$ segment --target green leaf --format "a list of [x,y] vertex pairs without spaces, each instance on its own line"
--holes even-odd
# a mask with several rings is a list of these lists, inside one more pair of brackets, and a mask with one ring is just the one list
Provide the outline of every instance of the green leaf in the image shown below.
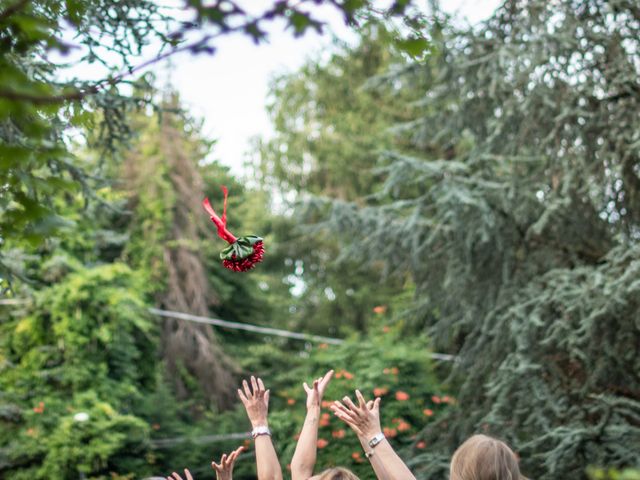
[[23,147],[15,146],[10,146],[0,145],[0,169],[7,169],[14,166],[19,164],[29,158],[30,153],[29,149]]
[[306,29],[312,24],[312,20],[310,19],[308,15],[298,11],[293,11],[289,18],[289,24],[293,27],[295,36],[299,36],[303,35]]
[[85,10],[84,6],[82,2],[77,0],[66,0],[66,11],[68,20],[75,25],[81,24],[82,14]]
[[411,56],[415,58],[419,57],[426,53],[426,51],[430,49],[430,42],[426,38],[420,37],[421,38],[416,38],[396,40],[396,44],[399,49],[405,52]]
[[240,237],[234,243],[229,245],[221,251],[220,256],[221,259],[226,260],[241,259],[249,257],[253,252],[253,245],[262,240],[262,238],[254,235],[250,235],[248,236]]

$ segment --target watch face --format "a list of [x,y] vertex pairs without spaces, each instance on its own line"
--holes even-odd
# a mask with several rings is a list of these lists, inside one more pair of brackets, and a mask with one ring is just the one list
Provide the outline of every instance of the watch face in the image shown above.
[[378,434],[369,441],[369,445],[372,447],[376,446],[378,444],[384,439],[384,435],[382,434]]

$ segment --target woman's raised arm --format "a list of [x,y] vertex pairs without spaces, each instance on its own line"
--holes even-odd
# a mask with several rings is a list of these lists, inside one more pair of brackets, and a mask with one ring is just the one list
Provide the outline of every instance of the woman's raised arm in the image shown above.
[[349,425],[356,434],[379,480],[415,480],[415,476],[411,472],[400,457],[396,453],[391,445],[383,435],[380,424],[380,398],[367,402],[359,390],[356,390],[357,405],[348,397],[343,397],[343,402],[335,401],[331,408],[335,415]]
[[314,381],[310,388],[305,381],[303,386],[307,395],[307,412],[303,426],[295,451],[291,464],[291,470],[292,480],[307,480],[312,476],[316,461],[317,453],[317,438],[322,399],[327,386],[333,375],[333,370],[329,370],[324,376],[319,378]]
[[266,390],[264,384],[260,378],[256,378],[251,376],[251,387],[245,379],[243,382],[243,389],[238,389],[238,395],[244,406],[253,429],[252,433],[255,443],[257,474],[258,480],[282,480],[282,470],[274,447],[271,438],[271,433],[268,427],[268,418],[269,390]]

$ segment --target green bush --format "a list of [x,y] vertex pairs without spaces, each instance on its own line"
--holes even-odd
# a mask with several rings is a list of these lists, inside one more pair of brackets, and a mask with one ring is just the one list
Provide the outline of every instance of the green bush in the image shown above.
[[109,478],[112,472],[141,474],[150,473],[149,426],[139,415],[142,400],[156,384],[154,325],[149,321],[140,294],[142,289],[131,270],[123,264],[115,263],[88,269],[79,268],[54,286],[41,290],[29,315],[2,323],[2,366],[0,370],[0,404],[5,414],[1,416],[0,443],[3,447],[0,459],[0,472],[7,472],[13,479],[65,479],[84,474],[88,478]]

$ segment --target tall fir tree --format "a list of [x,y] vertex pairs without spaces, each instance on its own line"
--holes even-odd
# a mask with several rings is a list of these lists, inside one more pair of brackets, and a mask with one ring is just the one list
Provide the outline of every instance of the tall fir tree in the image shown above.
[[471,433],[487,432],[506,439],[518,450],[524,474],[536,478],[585,478],[588,465],[637,466],[640,441],[640,329],[637,322],[640,293],[640,221],[639,79],[640,19],[635,2],[508,0],[485,22],[470,28],[454,28],[441,13],[436,13],[432,33],[435,53],[428,60],[378,78],[377,83],[412,89],[417,78],[428,83],[417,105],[422,109],[413,121],[397,126],[400,146],[383,155],[385,181],[372,204],[314,199],[306,204],[313,222],[329,205],[332,211],[323,226],[333,233],[341,232],[346,250],[343,255],[364,262],[382,260],[399,274],[409,271],[416,285],[415,309],[437,348],[460,356],[448,380],[458,391],[458,407],[421,436],[431,447],[410,463],[421,478],[443,478],[451,452]]

